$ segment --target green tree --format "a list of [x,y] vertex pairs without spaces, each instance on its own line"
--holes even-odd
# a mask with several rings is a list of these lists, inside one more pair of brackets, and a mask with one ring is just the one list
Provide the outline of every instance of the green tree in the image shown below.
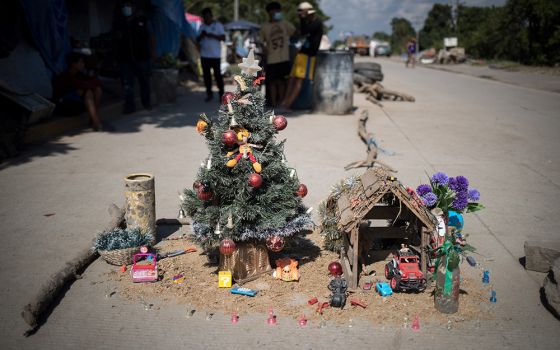
[[416,33],[410,22],[404,18],[393,18],[391,21],[392,32],[390,41],[393,52],[400,54],[406,50],[406,44],[410,38],[415,37]]
[[443,48],[443,38],[451,36],[455,33],[454,32],[452,24],[452,10],[451,6],[443,4],[439,4],[435,3],[429,12],[420,33],[420,48],[429,48],[433,47],[437,49]]
[[457,33],[459,45],[465,48],[468,55],[477,58],[497,58],[500,46],[504,39],[502,31],[502,17],[503,7],[471,7],[460,5],[457,12]]
[[391,36],[385,32],[379,31],[374,33],[373,32],[372,38],[381,41],[385,41],[390,42],[391,40]]
[[500,55],[525,63],[534,64],[553,64],[558,62],[560,51],[560,2],[553,0],[508,0],[503,9],[503,16],[502,29],[505,36]]
[[268,238],[275,237],[287,238],[311,229],[313,224],[305,206],[302,204],[303,190],[294,169],[290,169],[285,162],[284,151],[284,141],[278,141],[274,136],[286,126],[284,118],[264,109],[264,98],[252,76],[244,73],[236,80],[238,84],[235,94],[226,92],[229,103],[221,105],[216,118],[209,118],[202,114],[196,128],[206,139],[210,155],[198,170],[194,186],[183,191],[181,209],[192,218],[193,239],[206,250],[216,247],[221,240],[227,238],[236,242],[251,241],[264,241]]

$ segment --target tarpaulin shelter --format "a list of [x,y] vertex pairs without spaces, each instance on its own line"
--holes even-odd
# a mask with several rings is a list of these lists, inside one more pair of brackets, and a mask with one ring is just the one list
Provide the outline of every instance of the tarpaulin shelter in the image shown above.
[[230,22],[224,25],[224,29],[227,30],[242,30],[255,31],[260,29],[260,26],[254,23],[244,20],[240,20],[236,21]]
[[192,14],[185,12],[185,18],[190,25],[192,26],[196,33],[199,29],[202,23],[202,17]]
[[42,1],[32,0],[20,0],[27,20],[27,24],[32,36],[34,44],[41,56],[45,64],[52,74],[60,73],[65,67],[65,56],[70,50],[70,43],[67,28],[68,14],[64,0],[46,0]]
[[154,11],[150,17],[153,31],[156,38],[156,52],[158,56],[162,56],[166,54],[171,54],[175,57],[178,53],[180,48],[180,41],[181,35],[191,38],[195,37],[195,31],[191,25],[186,21],[182,0],[151,0],[151,3],[154,7]]

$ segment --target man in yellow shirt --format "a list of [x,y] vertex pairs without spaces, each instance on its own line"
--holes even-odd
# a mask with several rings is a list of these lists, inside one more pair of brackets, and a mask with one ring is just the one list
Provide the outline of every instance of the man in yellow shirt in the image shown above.
[[264,45],[264,51],[266,55],[267,61],[265,69],[267,83],[270,85],[270,101],[275,108],[284,98],[286,90],[286,78],[290,73],[291,68],[289,58],[289,39],[295,32],[295,27],[290,23],[282,19],[281,5],[277,2],[271,2],[266,6],[266,10],[269,16],[269,22],[265,23],[261,26],[261,39]]
[[289,110],[292,104],[298,96],[301,90],[304,79],[313,80],[316,56],[318,51],[323,33],[323,24],[316,16],[313,6],[307,2],[301,2],[298,7],[297,13],[300,18],[300,29],[301,35],[304,39],[302,47],[295,58],[289,80],[286,95],[281,105],[283,109]]

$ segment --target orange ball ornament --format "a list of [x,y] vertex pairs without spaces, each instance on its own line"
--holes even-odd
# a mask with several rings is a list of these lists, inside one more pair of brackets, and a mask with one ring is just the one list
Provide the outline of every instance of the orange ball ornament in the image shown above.
[[207,130],[208,125],[209,124],[205,121],[201,119],[197,121],[196,128],[196,129],[198,133],[202,133]]

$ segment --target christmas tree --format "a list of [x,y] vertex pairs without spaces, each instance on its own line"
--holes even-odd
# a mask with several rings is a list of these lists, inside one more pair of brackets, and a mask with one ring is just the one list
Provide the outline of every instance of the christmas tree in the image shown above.
[[202,114],[197,124],[197,131],[206,138],[209,154],[199,169],[192,189],[186,188],[182,196],[181,210],[192,218],[193,239],[207,251],[220,245],[220,250],[226,251],[237,243],[250,241],[264,243],[273,251],[281,250],[287,238],[312,229],[313,223],[306,208],[302,203],[302,199],[307,193],[306,185],[300,183],[295,170],[287,166],[284,151],[284,141],[276,140],[275,135],[287,126],[286,118],[265,109],[264,100],[260,85],[265,78],[256,75],[261,70],[252,50],[239,66],[243,72],[235,77],[236,93],[225,92],[217,118],[212,119]]

